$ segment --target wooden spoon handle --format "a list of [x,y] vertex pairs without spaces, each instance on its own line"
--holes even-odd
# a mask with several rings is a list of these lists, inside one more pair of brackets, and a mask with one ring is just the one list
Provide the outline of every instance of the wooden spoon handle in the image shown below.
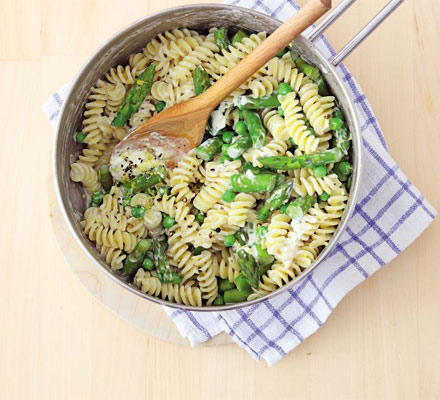
[[243,83],[281,50],[290,44],[292,40],[296,37],[323,15],[331,8],[331,0],[310,0],[309,2],[276,30],[233,68],[199,97],[204,103],[214,107]]

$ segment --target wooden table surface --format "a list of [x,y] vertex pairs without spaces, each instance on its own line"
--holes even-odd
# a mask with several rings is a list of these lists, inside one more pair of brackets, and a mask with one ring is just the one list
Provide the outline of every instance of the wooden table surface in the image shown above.
[[[0,107],[1,135],[0,160],[3,177],[0,213],[0,399],[216,399],[336,399],[440,399],[440,264],[438,260],[440,225],[436,220],[420,239],[395,260],[346,296],[324,326],[273,368],[254,361],[245,351],[234,345],[192,348],[171,344],[149,337],[115,316],[89,295],[72,273],[52,234],[47,207],[46,183],[53,132],[39,106],[57,88],[71,79],[92,51],[113,33],[139,17],[163,8],[185,4],[188,0],[133,0],[126,2],[111,0],[0,0]],[[347,60],[347,64],[366,92],[386,135],[391,153],[409,177],[436,207],[440,208],[440,169],[436,164],[440,147],[440,123],[439,26],[440,4],[437,0],[407,0],[402,7]],[[387,0],[359,0],[327,34],[337,49],[385,4]]]

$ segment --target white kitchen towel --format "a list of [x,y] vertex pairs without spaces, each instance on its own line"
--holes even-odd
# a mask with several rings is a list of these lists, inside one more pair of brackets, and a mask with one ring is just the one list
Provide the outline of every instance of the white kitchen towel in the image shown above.
[[[364,168],[359,199],[353,214],[333,251],[302,281],[294,287],[270,300],[259,304],[221,313],[190,312],[163,307],[182,334],[193,346],[206,341],[223,331],[257,360],[264,359],[270,367],[314,332],[323,324],[339,302],[348,292],[394,258],[418,237],[434,218],[436,212],[399,168],[388,152],[385,140],[370,105],[361,89],[344,65],[339,65],[338,70],[354,102],[360,117],[364,158]],[[228,3],[250,8],[269,14],[284,21],[300,8],[292,1],[286,0],[235,0]],[[70,87],[69,83],[56,93],[42,106],[52,124],[56,125],[61,106]],[[325,38],[321,37],[315,43],[328,58],[335,52]]]

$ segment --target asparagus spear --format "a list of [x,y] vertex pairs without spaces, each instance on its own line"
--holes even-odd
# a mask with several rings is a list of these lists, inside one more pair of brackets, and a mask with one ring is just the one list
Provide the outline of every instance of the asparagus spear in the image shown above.
[[251,138],[252,142],[252,146],[255,148],[260,148],[266,144],[266,131],[257,112],[252,110],[244,110],[243,115],[248,128],[249,134]]
[[278,174],[271,170],[264,168],[254,167],[251,162],[246,162],[243,167],[243,173],[244,173],[248,170],[252,171],[252,173],[256,175],[261,174],[275,174],[276,178],[276,186],[280,185],[281,184],[285,181],[285,175],[281,174]]
[[183,279],[175,272],[171,271],[168,256],[166,253],[166,242],[161,242],[157,240],[153,240],[153,260],[156,267],[158,280],[159,279],[162,283],[166,283],[170,282],[174,284],[180,283]]
[[199,95],[209,88],[211,86],[208,73],[201,67],[197,66],[194,71],[193,74],[193,78],[195,94]]
[[224,303],[237,303],[241,302],[246,301],[248,296],[253,293],[251,289],[241,291],[238,289],[230,289],[224,293]]
[[232,40],[232,44],[239,43],[243,40],[243,38],[247,37],[248,36],[244,31],[240,29],[236,33],[233,37]]
[[349,150],[350,142],[351,139],[350,134],[346,126],[344,124],[342,127],[334,132],[335,142],[337,148],[341,149],[344,154],[347,155]]
[[314,196],[310,196],[306,195],[307,196],[297,198],[294,202],[290,203],[286,208],[284,212],[292,218],[292,219],[297,220],[301,219],[316,202],[316,198]]
[[250,254],[243,248],[238,250],[237,255],[238,256],[237,260],[240,267],[242,276],[246,279],[250,286],[254,288],[258,288],[258,284],[261,276],[263,274],[270,268],[270,264],[263,265],[259,265],[252,254]]
[[246,291],[250,290],[250,286],[246,279],[241,275],[239,275],[235,280],[234,282],[236,286],[239,291]]
[[113,179],[111,175],[109,169],[109,165],[105,164],[98,168],[98,177],[101,184],[105,191],[108,192],[111,188],[113,185]]
[[272,95],[264,97],[254,98],[255,97],[240,96],[238,103],[239,108],[243,110],[246,109],[246,110],[263,108],[272,107],[279,107],[280,103],[278,99],[276,94],[272,94]]
[[135,194],[143,191],[150,187],[154,186],[163,180],[163,179],[159,174],[155,174],[151,175],[144,174],[138,176],[127,182],[123,184],[122,189],[126,197],[129,197]]
[[275,189],[271,195],[265,202],[263,206],[258,213],[258,219],[263,222],[265,222],[269,216],[271,211],[272,212],[276,210],[288,201],[291,195],[292,191],[292,182],[288,182],[281,185]]
[[294,61],[298,69],[306,75],[311,79],[318,85],[319,93],[322,96],[327,96],[329,93],[324,79],[320,71],[317,67],[307,63],[301,57],[297,57]]
[[229,48],[230,42],[227,35],[227,29],[224,27],[220,27],[214,34],[215,43],[219,48],[220,49],[225,49]]
[[246,134],[238,136],[236,140],[231,144],[227,150],[227,155],[232,158],[237,158],[239,157],[252,146],[252,141],[250,136],[247,132]]
[[263,174],[255,175],[249,171],[245,174],[236,174],[231,176],[229,184],[231,189],[235,192],[249,193],[256,192],[268,192],[272,191],[275,187],[276,183],[276,174]]
[[235,286],[234,283],[231,282],[227,279],[222,279],[219,284],[219,290],[221,293],[231,289],[236,287]]
[[152,242],[147,239],[143,239],[138,242],[133,250],[127,257],[125,260],[123,269],[122,271],[124,274],[129,276],[133,274],[135,270],[142,262],[147,252],[152,246]]
[[155,68],[154,64],[150,64],[148,68],[138,77],[118,109],[115,117],[112,122],[112,125],[117,126],[123,126],[131,116],[140,106],[147,95],[150,91],[152,86],[155,72]]
[[223,144],[222,140],[218,137],[214,137],[216,138],[212,138],[208,139],[198,146],[195,151],[196,155],[200,158],[206,161],[209,161],[213,159],[221,150]]
[[319,165],[333,163],[340,161],[343,156],[342,150],[337,147],[320,153],[310,154],[305,154],[293,157],[284,156],[264,157],[258,160],[267,168],[279,170],[293,170],[301,168],[312,168]]
[[266,271],[268,266],[272,265],[274,261],[274,257],[268,253],[267,249],[263,249],[260,243],[256,242],[253,245],[253,251],[255,255],[255,258],[260,268],[260,270],[265,269],[264,272]]
[[225,304],[223,295],[218,295],[215,299],[213,303],[213,305],[221,305]]

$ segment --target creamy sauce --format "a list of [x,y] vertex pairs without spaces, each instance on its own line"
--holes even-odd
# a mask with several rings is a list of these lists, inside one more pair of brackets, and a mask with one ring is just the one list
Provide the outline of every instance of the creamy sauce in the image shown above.
[[212,135],[214,135],[222,129],[226,127],[226,118],[225,114],[226,110],[230,107],[232,103],[228,101],[223,101],[219,104],[218,108],[211,113],[211,131]]
[[[188,148],[189,144],[186,138],[170,138],[153,131],[149,136],[140,138],[133,142],[129,142],[120,151],[113,154],[110,160],[110,171],[113,177],[118,181],[125,182],[158,166],[168,164],[172,166],[182,158],[187,153],[186,149]],[[168,161],[173,159],[173,163]]]
[[307,229],[307,225],[305,220],[302,218],[299,220],[292,220],[291,223],[292,231],[288,235],[285,241],[285,245],[281,250],[280,259],[286,267],[290,266],[293,260],[297,253],[299,248],[302,244],[302,238]]
[[234,95],[233,98],[233,103],[235,107],[240,107],[252,102],[247,96],[243,96],[239,95],[240,96]]

